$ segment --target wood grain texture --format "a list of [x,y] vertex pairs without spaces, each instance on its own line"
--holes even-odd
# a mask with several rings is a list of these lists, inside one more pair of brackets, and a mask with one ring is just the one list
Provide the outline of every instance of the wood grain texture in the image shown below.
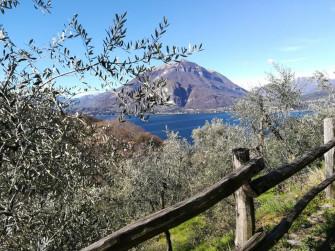
[[266,234],[266,233],[262,231],[264,230],[257,232],[241,247],[237,247],[233,250],[236,251],[250,251],[255,250],[255,249],[262,241],[265,238]]
[[[254,233],[255,229],[255,222],[254,207],[253,198],[248,195],[244,190],[242,185],[235,193],[235,207],[236,219],[235,242],[235,247],[240,247],[250,239]],[[249,150],[244,148],[233,149],[233,165],[235,170],[241,168],[250,159],[249,154]]]
[[[335,173],[334,156],[335,151],[333,147],[331,150],[324,154],[325,162],[325,177],[327,178],[331,176]],[[324,119],[324,142],[328,142],[330,140],[334,139],[335,127],[335,118],[328,118]],[[325,191],[326,191],[326,197],[329,198],[335,198],[335,182],[334,182],[327,187]]]

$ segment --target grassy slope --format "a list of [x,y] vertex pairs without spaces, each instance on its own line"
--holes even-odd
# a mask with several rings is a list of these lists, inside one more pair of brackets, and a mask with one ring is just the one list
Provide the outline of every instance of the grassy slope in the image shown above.
[[[335,200],[326,200],[323,192],[312,201],[294,223],[289,232],[272,250],[335,250]],[[256,210],[256,229],[261,227],[266,231],[271,230],[312,186],[318,184],[324,179],[323,170],[316,168],[311,168],[306,174],[291,178],[279,189],[278,188],[272,189],[255,200]],[[233,226],[228,230],[222,226],[224,219],[226,213],[221,212],[221,227],[217,217],[213,220],[213,214],[209,213],[203,214],[190,220],[171,230],[171,234],[174,250],[232,250],[234,246],[234,228]],[[166,247],[164,235],[160,235],[147,242],[145,246],[139,247],[139,249],[148,250],[165,250]],[[325,205],[327,207],[319,207]]]

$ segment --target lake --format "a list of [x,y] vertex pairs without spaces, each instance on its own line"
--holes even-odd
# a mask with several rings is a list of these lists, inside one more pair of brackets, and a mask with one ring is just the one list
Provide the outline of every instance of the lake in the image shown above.
[[[126,119],[141,127],[146,131],[158,136],[163,139],[167,139],[166,132],[166,126],[169,131],[179,132],[179,136],[186,139],[190,142],[192,142],[191,135],[193,129],[204,126],[206,121],[210,122],[213,118],[217,118],[222,119],[225,123],[232,124],[237,124],[238,122],[232,118],[229,113],[205,113],[201,114],[154,114],[150,116],[148,121],[143,121],[134,117]],[[115,118],[115,116],[97,116],[97,118],[104,119],[108,119]]]
[[[186,138],[191,144],[192,140],[191,135],[193,129],[204,126],[206,121],[210,122],[213,118],[217,118],[222,119],[224,123],[233,124],[237,124],[239,123],[236,119],[232,118],[231,114],[227,113],[204,113],[200,114],[154,114],[150,116],[148,121],[141,121],[140,119],[133,117],[126,119],[141,127],[146,131],[158,136],[163,139],[167,139],[166,132],[166,126],[170,131],[179,132],[179,137]],[[291,112],[291,116],[295,117],[302,116],[308,114],[312,114],[312,111],[298,111],[294,112]],[[103,119],[107,119],[116,118],[116,115],[105,115],[103,116],[95,116],[98,118]]]

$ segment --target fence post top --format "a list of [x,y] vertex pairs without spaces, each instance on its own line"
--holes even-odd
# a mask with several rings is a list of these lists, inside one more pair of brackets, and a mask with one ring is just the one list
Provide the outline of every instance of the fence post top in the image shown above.
[[247,148],[236,148],[232,150],[234,154],[238,155],[240,153],[249,152],[249,149]]
[[233,153],[235,160],[242,162],[242,163],[246,162],[250,160],[249,149],[245,148],[235,148],[234,150],[233,148]]
[[329,121],[335,121],[335,117],[328,117],[324,119],[324,122]]

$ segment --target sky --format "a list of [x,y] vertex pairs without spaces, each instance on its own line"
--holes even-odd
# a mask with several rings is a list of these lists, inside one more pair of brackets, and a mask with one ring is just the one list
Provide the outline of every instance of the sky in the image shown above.
[[183,46],[193,45],[202,43],[204,50],[191,56],[186,60],[194,62],[203,67],[217,71],[239,85],[247,89],[265,83],[266,73],[273,71],[273,62],[278,63],[290,68],[299,76],[310,76],[317,70],[326,72],[331,75],[335,70],[335,1],[317,0],[283,0],[279,1],[271,0],[171,0],[167,1],[153,0],[130,0],[126,1],[104,0],[95,1],[81,0],[58,0],[51,1],[52,5],[51,14],[43,14],[39,11],[34,9],[30,0],[21,0],[20,4],[16,9],[7,11],[4,15],[0,15],[0,24],[4,25],[12,40],[18,44],[28,43],[31,38],[35,39],[40,45],[47,44],[57,34],[74,14],[78,14],[78,19],[92,38],[98,50],[101,45],[107,28],[112,24],[115,13],[121,14],[127,11],[127,39],[132,40],[150,36],[164,16],[169,20],[170,25],[162,40],[163,44]]

